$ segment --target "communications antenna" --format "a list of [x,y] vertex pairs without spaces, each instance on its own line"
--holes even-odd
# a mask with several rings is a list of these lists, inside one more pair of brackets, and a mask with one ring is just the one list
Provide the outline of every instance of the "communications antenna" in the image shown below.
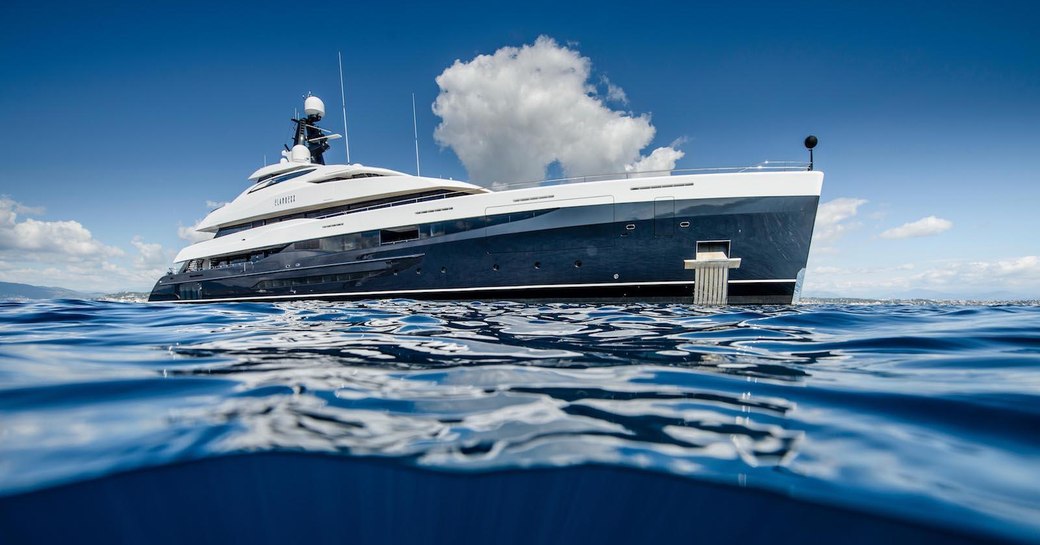
[[347,128],[347,120],[345,106],[345,98],[343,74],[342,61],[342,57],[341,52],[338,51],[339,70],[340,78],[342,112],[344,125],[344,139],[345,143],[347,164],[350,164],[350,159],[349,140]]
[[413,122],[413,130],[415,142],[416,166],[417,177],[420,175],[419,148],[418,146],[417,127],[417,122],[415,102],[415,96],[413,91],[412,96]]

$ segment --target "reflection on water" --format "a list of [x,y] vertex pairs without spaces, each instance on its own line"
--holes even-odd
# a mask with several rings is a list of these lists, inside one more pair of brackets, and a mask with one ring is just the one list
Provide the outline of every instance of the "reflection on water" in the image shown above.
[[595,463],[636,468],[733,485],[768,489],[795,496],[1012,536],[1039,530],[1036,429],[1040,429],[1040,312],[1036,306],[816,306],[713,309],[661,304],[605,305],[390,301],[351,303],[226,304],[188,307],[68,301],[0,305],[0,495],[127,469],[235,452],[293,450],[382,457],[425,468],[482,471]]
[[[182,374],[230,374],[253,389],[287,386],[282,395],[265,395],[248,403],[237,400],[178,417],[236,422],[249,428],[222,443],[224,449],[297,448],[412,457],[421,465],[484,468],[600,462],[663,467],[671,471],[703,472],[702,458],[736,461],[754,466],[780,465],[790,458],[801,432],[784,428],[783,416],[792,406],[781,398],[757,398],[747,391],[707,390],[654,382],[653,365],[678,365],[730,375],[792,381],[808,375],[798,367],[776,364],[785,358],[755,349],[749,342],[765,339],[805,342],[807,331],[748,323],[767,315],[747,312],[722,315],[712,311],[691,312],[681,307],[653,306],[609,307],[396,301],[392,303],[333,307],[320,303],[292,305],[258,329],[254,323],[227,326],[228,338],[172,348],[177,355],[232,357],[227,364],[177,370]],[[248,335],[234,336],[235,330],[248,330]]]

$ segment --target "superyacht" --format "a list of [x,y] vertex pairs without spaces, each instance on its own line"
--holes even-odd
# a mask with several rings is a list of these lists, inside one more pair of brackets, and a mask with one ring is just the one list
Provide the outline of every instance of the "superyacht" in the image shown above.
[[[420,299],[677,300],[701,303],[789,304],[796,298],[808,253],[824,175],[809,163],[766,163],[752,167],[658,172],[634,172],[535,182],[488,188],[465,182],[420,176],[358,164],[326,165],[324,155],[337,135],[318,126],[326,110],[319,97],[307,96],[303,115],[294,120],[296,134],[279,163],[262,167],[249,176],[250,184],[231,202],[211,212],[196,228],[214,236],[180,250],[173,268],[154,285],[149,301],[191,302],[390,298],[396,297]],[[811,154],[816,138],[805,139]]]

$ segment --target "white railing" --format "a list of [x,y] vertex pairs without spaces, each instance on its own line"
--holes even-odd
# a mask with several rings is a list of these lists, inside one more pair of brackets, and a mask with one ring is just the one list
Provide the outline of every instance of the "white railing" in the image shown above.
[[497,191],[530,187],[550,186],[599,181],[605,181],[663,176],[720,173],[767,172],[801,171],[808,170],[811,164],[807,162],[785,161],[765,161],[756,165],[737,167],[720,167],[680,169],[628,172],[601,174],[542,180],[535,180],[505,183],[497,182],[491,184],[490,189]]

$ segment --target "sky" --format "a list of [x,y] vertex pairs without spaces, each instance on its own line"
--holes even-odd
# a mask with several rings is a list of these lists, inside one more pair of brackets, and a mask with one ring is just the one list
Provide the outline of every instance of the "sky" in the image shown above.
[[[190,226],[246,188],[251,171],[276,159],[291,130],[289,119],[310,91],[326,100],[326,127],[342,132],[337,52],[343,52],[351,161],[414,172],[411,96],[415,94],[422,174],[489,183],[644,167],[679,168],[752,165],[765,160],[806,160],[803,137],[817,134],[816,167],[826,175],[804,292],[808,296],[1040,298],[1040,177],[1033,165],[1040,148],[1040,6],[1030,2],[903,2],[377,3],[44,3],[7,0],[0,8],[0,148],[6,151],[0,175],[0,280],[91,291],[147,290],[194,235]],[[333,162],[346,159],[341,139],[326,156]]]

